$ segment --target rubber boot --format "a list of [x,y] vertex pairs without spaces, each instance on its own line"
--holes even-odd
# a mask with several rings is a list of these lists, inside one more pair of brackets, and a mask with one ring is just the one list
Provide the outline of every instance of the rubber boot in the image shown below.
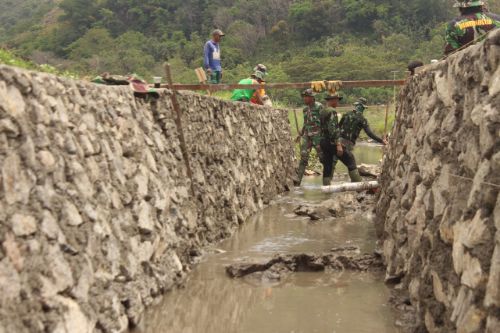
[[323,186],[329,186],[331,185],[332,177],[323,177]]
[[306,170],[306,164],[301,162],[298,169],[297,174],[297,178],[294,183],[295,186],[300,186],[301,183]]
[[349,176],[351,180],[351,182],[355,183],[358,182],[363,182],[363,180],[359,173],[359,170],[357,169],[354,170],[349,172]]

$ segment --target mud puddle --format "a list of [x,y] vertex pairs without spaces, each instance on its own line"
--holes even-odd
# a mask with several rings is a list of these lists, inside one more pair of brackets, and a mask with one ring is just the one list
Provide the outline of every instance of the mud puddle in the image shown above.
[[225,268],[229,264],[269,260],[278,254],[323,253],[340,246],[357,245],[362,252],[372,253],[375,248],[375,232],[369,213],[354,214],[345,218],[331,219],[313,223],[307,218],[296,216],[293,211],[299,203],[316,203],[332,198],[320,190],[321,178],[307,178],[305,187],[281,199],[247,222],[235,236],[212,249],[190,275],[183,289],[176,290],[166,295],[163,302],[149,310],[134,333],[301,333],[383,332],[387,333],[398,332],[394,325],[395,320],[393,312],[388,302],[390,293],[384,284],[382,273],[372,272],[337,272],[295,273],[278,283],[257,283],[244,279],[231,279],[226,275]]

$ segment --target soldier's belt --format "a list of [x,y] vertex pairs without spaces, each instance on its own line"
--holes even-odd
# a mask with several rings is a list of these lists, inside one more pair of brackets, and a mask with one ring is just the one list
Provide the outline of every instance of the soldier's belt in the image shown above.
[[351,141],[347,139],[343,138],[340,138],[339,142],[343,145],[350,145],[354,146],[355,144]]

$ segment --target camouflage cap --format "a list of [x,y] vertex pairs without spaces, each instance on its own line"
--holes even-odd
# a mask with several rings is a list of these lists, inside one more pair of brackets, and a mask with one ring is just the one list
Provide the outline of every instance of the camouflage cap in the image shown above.
[[366,98],[360,97],[362,98],[359,98],[357,102],[353,105],[361,105],[366,108],[367,108],[367,106],[368,102]]
[[454,5],[454,7],[459,8],[466,8],[473,7],[484,6],[485,4],[485,2],[484,1],[466,0],[456,0],[456,2]]
[[301,93],[302,98],[303,97],[315,97],[316,95],[316,94],[313,89],[310,88],[305,90]]
[[336,99],[341,100],[344,98],[337,93],[333,93],[335,94],[327,95],[325,98],[325,100],[331,100]]
[[225,36],[225,34],[222,30],[218,29],[215,29],[214,31],[213,29],[212,36],[217,35],[221,36]]

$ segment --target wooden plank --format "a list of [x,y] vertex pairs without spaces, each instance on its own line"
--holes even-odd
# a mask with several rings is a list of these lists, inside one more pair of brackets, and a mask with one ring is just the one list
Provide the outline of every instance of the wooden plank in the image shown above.
[[[184,84],[162,85],[161,88],[164,88],[178,90],[184,90],[199,91],[204,90],[219,91],[239,89],[303,89],[311,87],[311,82],[303,82],[301,83],[271,83],[259,85],[222,84],[215,85],[201,84]],[[405,80],[365,80],[363,81],[342,81],[342,88],[382,87],[401,86],[405,85]]]

